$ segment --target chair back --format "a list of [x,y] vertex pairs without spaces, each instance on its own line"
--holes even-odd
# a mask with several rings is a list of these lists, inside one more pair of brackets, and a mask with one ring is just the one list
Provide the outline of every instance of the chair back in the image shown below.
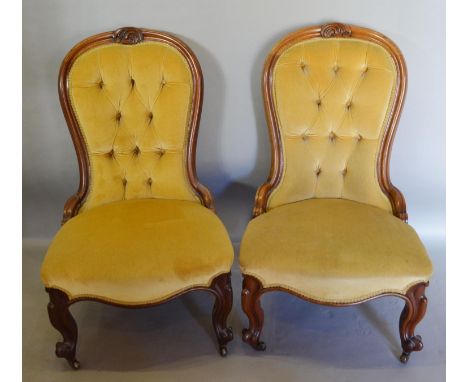
[[213,208],[211,194],[197,181],[195,166],[195,154],[197,134],[201,110],[203,81],[200,66],[193,52],[180,40],[166,33],[134,28],[122,28],[114,32],[108,32],[93,36],[81,42],[71,50],[62,63],[59,80],[59,90],[62,108],[70,130],[78,156],[80,171],[80,187],[78,192],[70,198],[65,207],[64,222],[77,213],[109,202],[140,198],[165,198],[200,202],[209,208]]
[[389,211],[402,219],[407,220],[405,203],[402,195],[391,183],[389,177],[389,160],[391,145],[404,99],[406,86],[406,69],[403,57],[396,45],[383,35],[368,29],[335,23],[302,29],[287,36],[274,47],[265,63],[263,79],[264,100],[272,144],[272,165],[268,181],[258,189],[254,216],[279,206],[311,198],[341,198],[369,204]]

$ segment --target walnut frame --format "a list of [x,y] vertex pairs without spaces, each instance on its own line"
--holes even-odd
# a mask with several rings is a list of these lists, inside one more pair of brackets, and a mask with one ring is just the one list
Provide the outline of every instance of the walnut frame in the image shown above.
[[380,294],[358,301],[347,303],[331,303],[312,299],[286,288],[277,286],[273,287],[264,287],[259,279],[251,275],[243,274],[243,287],[241,297],[243,310],[249,321],[249,327],[242,330],[242,340],[256,350],[261,351],[266,350],[266,344],[260,340],[264,319],[264,315],[261,305],[260,299],[263,294],[276,291],[288,293],[308,302],[333,307],[344,307],[356,305],[382,297],[391,296],[402,298],[405,302],[405,306],[401,314],[399,324],[400,340],[403,351],[399,358],[402,363],[407,363],[410,355],[413,351],[420,351],[424,348],[421,336],[414,334],[416,326],[424,317],[427,307],[428,300],[425,294],[425,289],[429,284],[429,282],[419,283],[410,287],[405,294],[390,292]]
[[193,52],[184,42],[168,33],[147,29],[142,29],[131,27],[124,27],[117,30],[98,34],[85,39],[74,46],[65,57],[62,63],[59,74],[58,89],[61,107],[72,138],[77,156],[79,166],[80,180],[77,192],[70,197],[65,204],[62,221],[62,225],[78,213],[87,196],[90,176],[88,154],[78,121],[73,110],[69,95],[68,76],[71,68],[77,58],[86,51],[101,45],[119,43],[126,45],[137,44],[143,41],[156,41],[165,43],[177,49],[183,56],[189,65],[192,74],[193,88],[192,105],[188,126],[188,141],[185,156],[185,161],[189,183],[204,206],[214,211],[214,205],[213,198],[209,190],[199,182],[196,170],[196,150],[201,111],[203,99],[203,77],[201,68],[197,58]]
[[[271,144],[271,167],[267,181],[259,187],[256,194],[253,213],[254,218],[267,211],[268,200],[273,190],[278,186],[283,174],[284,160],[278,118],[273,100],[272,85],[272,75],[274,66],[282,52],[294,44],[303,40],[316,38],[353,37],[376,43],[384,47],[390,54],[394,61],[397,72],[396,94],[394,103],[391,107],[390,115],[379,150],[377,165],[377,173],[380,187],[391,203],[393,215],[406,222],[408,218],[404,196],[390,181],[389,165],[391,149],[406,94],[407,73],[406,66],[403,56],[399,49],[390,39],[375,31],[365,28],[338,23],[330,23],[319,26],[307,27],[287,35],[277,43],[267,58],[264,66],[262,84],[265,111],[267,119]],[[381,297],[390,296],[399,297],[405,301],[405,306],[401,314],[399,325],[401,343],[403,350],[399,360],[406,364],[412,351],[422,351],[423,344],[420,336],[414,334],[415,327],[421,321],[425,314],[427,306],[427,299],[424,293],[429,282],[412,285],[405,294],[397,293],[383,293],[362,300],[349,303],[332,303],[314,300],[283,287],[278,286],[270,287],[264,287],[259,279],[251,275],[243,274],[242,307],[249,320],[249,327],[244,329],[242,333],[242,339],[256,350],[266,350],[266,345],[260,339],[264,319],[264,315],[260,302],[261,296],[268,292],[279,291],[288,293],[312,303],[337,307],[341,307],[359,304]]]
[[377,174],[380,187],[391,203],[393,214],[404,221],[408,219],[405,200],[403,194],[391,183],[389,167],[391,149],[406,94],[407,72],[406,65],[402,54],[397,46],[387,37],[371,29],[337,23],[331,23],[320,26],[307,27],[289,34],[277,43],[266,59],[263,72],[262,86],[265,112],[269,129],[271,148],[271,164],[270,171],[267,181],[259,187],[256,194],[253,214],[253,218],[267,211],[268,202],[272,192],[277,188],[283,175],[284,167],[284,154],[282,148],[281,133],[277,114],[275,109],[272,86],[273,76],[273,70],[278,59],[282,53],[292,45],[302,41],[317,38],[351,37],[366,40],[380,45],[388,51],[394,61],[397,73],[396,94],[395,101],[391,108],[390,114],[379,151],[377,165]]
[[53,327],[62,334],[63,340],[56,343],[56,356],[67,360],[72,369],[78,370],[80,367],[80,363],[76,358],[76,350],[78,334],[78,329],[75,321],[69,310],[70,306],[81,301],[94,301],[118,307],[137,309],[151,307],[163,304],[172,300],[189,292],[202,290],[207,291],[214,295],[215,299],[212,314],[212,322],[218,342],[220,355],[224,357],[228,354],[226,345],[233,339],[233,332],[231,327],[227,327],[227,318],[232,308],[233,294],[231,284],[231,273],[224,273],[214,278],[208,287],[200,286],[189,288],[158,302],[145,304],[133,305],[127,305],[108,301],[103,299],[92,297],[82,297],[74,299],[70,299],[65,292],[55,288],[46,288],[50,300],[47,306],[50,321]]
[[[127,45],[137,44],[143,41],[157,41],[165,43],[177,49],[186,60],[191,70],[193,85],[192,105],[188,125],[188,139],[185,156],[185,160],[189,182],[202,204],[214,212],[214,203],[210,191],[198,181],[195,162],[197,141],[203,97],[203,78],[201,68],[197,58],[190,48],[179,39],[165,32],[129,27],[124,27],[114,31],[101,33],[90,37],[80,42],[71,49],[64,59],[60,68],[58,88],[61,106],[71,135],[77,156],[79,167],[80,179],[78,191],[65,202],[62,225],[77,214],[88,193],[90,172],[88,154],[78,121],[75,115],[69,98],[68,77],[69,72],[76,58],[88,50],[101,45],[113,43],[119,43]],[[82,297],[71,300],[64,291],[54,288],[46,288],[50,301],[47,306],[50,322],[61,334],[64,339],[56,343],[56,355],[60,358],[65,358],[73,369],[80,369],[80,364],[76,358],[76,349],[78,330],[76,323],[69,310],[70,305],[80,301],[95,301],[115,306],[129,308],[144,308],[162,304],[191,291],[202,290],[210,292],[215,298],[212,315],[212,322],[218,342],[220,355],[224,357],[227,353],[227,343],[233,339],[232,329],[227,326],[227,318],[232,308],[233,297],[230,272],[218,275],[213,278],[209,286],[197,286],[188,288],[161,301],[147,304],[128,305],[111,302],[105,299],[90,297]]]

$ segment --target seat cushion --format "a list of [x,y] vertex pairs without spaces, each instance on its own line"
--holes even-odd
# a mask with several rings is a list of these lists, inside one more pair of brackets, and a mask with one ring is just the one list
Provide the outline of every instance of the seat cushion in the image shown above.
[[311,199],[278,207],[254,219],[249,223],[241,244],[240,261],[242,273],[254,276],[260,280],[264,287],[282,287],[313,300],[331,303],[350,303],[364,300],[385,292],[404,293],[414,284],[427,281],[432,273],[432,265],[424,247],[413,228],[384,210],[357,202],[340,199]]
[[229,272],[233,261],[233,250],[227,232],[219,218],[211,211],[195,202],[157,199],[137,199],[110,203],[89,210],[69,220],[58,232],[49,248],[42,267],[41,276],[46,287],[59,289],[67,293],[70,298],[93,297],[116,303],[131,305],[143,304],[161,301],[192,287],[209,286],[213,278],[223,273]]

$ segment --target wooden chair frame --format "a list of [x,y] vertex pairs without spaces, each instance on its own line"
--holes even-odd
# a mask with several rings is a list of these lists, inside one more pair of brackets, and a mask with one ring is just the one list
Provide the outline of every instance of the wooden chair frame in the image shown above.
[[[89,37],[73,47],[63,60],[59,75],[59,84],[58,89],[61,106],[71,135],[78,159],[80,178],[78,191],[67,200],[64,207],[62,225],[77,214],[87,195],[89,186],[89,160],[86,147],[77,118],[73,110],[69,95],[68,76],[75,59],[88,50],[101,45],[115,43],[130,45],[137,44],[143,41],[158,41],[169,45],[179,51],[187,61],[191,71],[193,83],[193,93],[191,111],[189,118],[188,140],[185,160],[189,182],[204,207],[214,210],[214,203],[210,191],[198,181],[195,162],[198,131],[201,113],[203,96],[203,78],[200,65],[194,53],[184,42],[168,33],[131,27],[124,27],[115,31],[103,33]],[[47,307],[51,324],[62,334],[64,340],[56,343],[56,355],[67,360],[72,368],[77,369],[81,366],[76,357],[76,348],[78,331],[76,323],[69,310],[70,306],[79,301],[96,301],[107,304],[128,308],[141,308],[159,305],[191,291],[204,290],[214,295],[215,299],[212,315],[212,321],[219,346],[219,351],[222,356],[227,356],[227,343],[233,339],[232,329],[226,325],[227,318],[232,308],[232,290],[230,273],[225,273],[214,278],[209,287],[192,287],[157,303],[137,305],[128,305],[112,303],[105,300],[94,298],[86,298],[70,299],[62,290],[46,287],[50,300]]]
[[[274,103],[273,92],[273,70],[278,59],[284,51],[296,43],[306,40],[317,38],[355,38],[379,44],[389,52],[395,64],[397,74],[396,93],[395,101],[392,107],[379,152],[377,164],[377,172],[379,184],[391,203],[394,216],[406,222],[408,217],[406,210],[405,200],[401,192],[390,181],[389,165],[391,148],[403,105],[406,92],[407,72],[405,62],[402,54],[398,48],[390,39],[375,31],[365,28],[337,23],[324,24],[326,25],[308,27],[289,34],[278,43],[273,49],[266,60],[263,72],[263,91],[265,112],[268,124],[271,144],[271,165],[269,177],[265,183],[259,187],[256,194],[253,212],[253,218],[267,211],[268,200],[273,190],[279,185],[284,170],[284,161],[279,123]],[[287,289],[278,287],[270,288],[263,287],[261,281],[250,275],[243,274],[242,307],[249,320],[249,327],[243,330],[243,341],[249,344],[256,350],[265,350],[266,346],[260,339],[264,318],[264,314],[260,304],[260,298],[264,293],[274,291],[281,291],[289,293],[310,302],[330,306],[347,306],[362,303],[378,297],[391,296],[399,297],[405,301],[405,306],[401,315],[399,324],[401,343],[403,351],[400,357],[401,362],[406,363],[411,352],[422,350],[423,344],[420,336],[414,334],[415,327],[424,317],[427,305],[427,299],[424,293],[428,283],[421,283],[413,286],[405,294],[395,293],[386,293],[356,302],[343,304],[332,304],[310,299]]]

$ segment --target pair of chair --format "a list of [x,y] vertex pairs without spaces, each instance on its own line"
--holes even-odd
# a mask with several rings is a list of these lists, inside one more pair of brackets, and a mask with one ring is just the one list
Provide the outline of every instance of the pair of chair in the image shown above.
[[[249,320],[249,327],[243,330],[243,340],[256,350],[266,349],[260,338],[264,318],[259,299],[266,292],[281,290],[318,304],[346,306],[389,295],[401,297],[406,303],[399,324],[404,363],[412,351],[422,350],[422,339],[414,334],[415,326],[424,317],[427,301],[424,293],[433,268],[419,237],[408,224],[404,198],[389,180],[389,155],[406,89],[406,71],[403,56],[387,37],[368,29],[335,23],[300,30],[281,39],[266,60],[263,77],[263,93],[272,146],[272,161],[269,179],[257,191],[253,215],[240,246],[240,263],[243,276],[242,307]],[[181,40],[165,33],[134,28],[124,28],[90,37],[75,46],[64,59],[59,76],[60,101],[78,156],[80,175],[79,191],[66,202],[62,226],[49,248],[40,273],[50,298],[48,311],[51,323],[64,337],[56,346],[56,356],[65,358],[75,370],[80,367],[76,358],[77,326],[68,308],[77,301],[92,300],[124,307],[143,307],[157,305],[193,290],[205,290],[214,294],[213,323],[221,355],[227,355],[226,345],[234,336],[226,321],[233,305],[230,272],[233,261],[233,249],[224,226],[214,213],[213,197],[198,181],[195,167],[196,145],[202,102],[202,71],[194,54]]]

